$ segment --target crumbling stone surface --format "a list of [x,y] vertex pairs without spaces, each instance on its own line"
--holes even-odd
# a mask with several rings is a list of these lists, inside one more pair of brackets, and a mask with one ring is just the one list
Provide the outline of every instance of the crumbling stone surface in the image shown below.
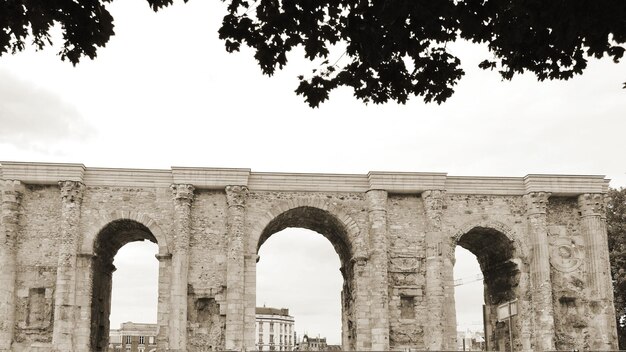
[[[561,349],[615,349],[616,341],[610,285],[603,213],[603,179],[566,176],[568,182],[545,181],[543,175],[511,180],[455,179],[448,185],[444,175],[313,175],[257,174],[239,170],[204,169],[164,171],[101,171],[67,166],[74,171],[65,178],[54,168],[33,172],[21,165],[1,168],[0,199],[0,351],[52,350],[65,351],[100,351],[106,349],[109,325],[112,261],[119,248],[130,242],[145,240],[157,243],[159,268],[158,349],[168,351],[253,350],[257,252],[271,235],[285,228],[300,227],[317,231],[331,242],[340,260],[344,282],[342,294],[342,344],[347,350],[454,349],[456,336],[453,273],[455,246],[462,246],[476,255],[484,275],[488,347],[521,351]],[[513,300],[518,312],[510,321],[498,319],[498,307]]]

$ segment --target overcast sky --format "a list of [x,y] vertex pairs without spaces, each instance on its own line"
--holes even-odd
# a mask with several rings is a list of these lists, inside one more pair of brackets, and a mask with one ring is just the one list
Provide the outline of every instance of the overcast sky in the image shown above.
[[[530,173],[599,174],[612,178],[612,187],[626,186],[626,121],[626,90],[620,88],[626,80],[626,63],[591,60],[585,74],[567,82],[539,82],[531,75],[518,76],[511,82],[503,82],[497,73],[476,69],[477,63],[490,56],[484,47],[459,42],[451,47],[462,60],[466,73],[452,98],[442,105],[426,104],[416,98],[403,105],[365,105],[355,100],[348,89],[337,90],[319,109],[311,109],[294,92],[298,76],[318,67],[301,59],[301,52],[290,55],[288,68],[270,78],[262,76],[249,50],[227,55],[216,33],[224,12],[220,1],[196,1],[177,5],[154,14],[144,0],[126,0],[108,5],[115,17],[115,35],[94,61],[86,60],[75,68],[59,59],[54,48],[37,53],[30,51],[0,58],[0,160],[66,162],[81,163],[93,167],[167,168],[174,166],[241,167],[262,171],[365,173],[372,170],[446,172],[452,175],[486,175],[523,176]],[[315,306],[309,302],[307,307],[288,306],[296,315],[297,330],[327,335],[332,343],[337,335],[316,326],[328,326],[336,331],[337,319],[318,320],[305,327],[306,309]],[[281,248],[318,248],[302,235],[295,244],[272,244],[284,236],[275,236],[261,250],[277,245],[275,254],[263,253],[258,272],[280,254],[288,255]],[[122,277],[123,252],[135,259],[143,250],[127,248],[115,259]],[[302,266],[290,266],[293,278],[308,271],[310,264],[303,259]],[[259,291],[260,304],[286,306]],[[329,245],[316,263],[337,256]],[[122,319],[112,315],[113,327],[126,320],[147,320],[134,317]],[[338,263],[328,262],[330,273],[339,278]],[[114,292],[122,292],[124,284],[117,284]],[[131,311],[133,303],[119,310]]]

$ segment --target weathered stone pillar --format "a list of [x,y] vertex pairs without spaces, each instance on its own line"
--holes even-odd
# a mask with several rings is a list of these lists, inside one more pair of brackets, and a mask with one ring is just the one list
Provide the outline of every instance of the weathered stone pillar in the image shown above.
[[23,184],[19,181],[8,180],[3,182],[2,187],[2,201],[1,206],[2,226],[0,229],[0,351],[10,351],[14,335],[15,315],[16,272],[17,268],[16,256],[17,248],[17,239],[20,228],[21,204],[21,200],[25,190]]
[[425,345],[427,349],[433,351],[455,349],[453,342],[456,340],[456,318],[454,308],[449,307],[453,297],[453,282],[447,282],[453,279],[452,267],[454,263],[450,261],[449,254],[452,250],[450,240],[446,239],[442,231],[442,220],[445,192],[441,190],[429,190],[422,193],[426,216],[427,231],[425,236],[426,242],[426,285],[425,290],[428,312],[425,328]]
[[587,267],[589,294],[590,303],[594,312],[593,326],[596,332],[590,348],[600,350],[617,350],[616,323],[611,282],[609,256],[607,243],[605,199],[603,194],[583,194],[578,197],[578,201],[581,217],[581,229],[584,235],[587,251]]
[[93,271],[95,263],[95,256],[91,253],[79,253],[76,259],[76,274],[75,278],[76,284],[76,294],[77,318],[75,326],[74,343],[74,351],[89,351],[91,348],[91,319],[92,309],[91,305],[92,301],[93,283]]
[[546,212],[549,198],[551,194],[546,192],[532,192],[523,196],[526,203],[526,212],[528,224],[528,232],[532,251],[532,255],[530,259],[530,276],[533,317],[535,329],[535,350],[546,351],[555,350],[555,334],[553,300],[553,296],[551,278],[551,271],[549,259],[549,247]]
[[[245,255],[244,262],[244,278],[245,282],[244,291],[245,304],[244,313],[244,346],[246,350],[256,350],[255,339],[256,307],[256,264],[260,257],[255,252],[252,254]],[[246,250],[250,252],[253,250],[249,248]]]
[[156,337],[157,347],[157,351],[167,351],[169,348],[169,337],[170,311],[172,303],[171,294],[172,288],[171,284],[172,274],[172,253],[160,255],[160,254],[154,255],[159,262],[158,293],[157,320],[158,332]]
[[369,208],[370,240],[371,255],[370,260],[370,271],[371,275],[370,286],[371,304],[370,308],[371,316],[371,349],[375,351],[385,351],[389,349],[389,324],[388,293],[389,289],[388,284],[388,260],[387,211],[387,192],[383,190],[369,190],[366,194]]
[[57,351],[69,351],[73,349],[76,324],[76,274],[77,256],[79,241],[79,226],[81,211],[81,207],[85,185],[78,181],[59,181],[59,185],[61,196],[61,220],[60,237],[55,290],[53,345]]
[[191,232],[191,207],[193,200],[194,186],[189,184],[173,184],[171,187],[174,203],[174,249],[172,259],[172,279],[171,294],[169,343],[170,351],[187,351],[187,293],[189,258],[189,244]]
[[371,310],[370,306],[372,302],[370,288],[370,271],[368,271],[368,258],[358,254],[351,259],[352,271],[351,269],[353,282],[352,287],[351,297],[345,297],[344,299],[353,299],[354,306],[350,307],[352,315],[352,327],[348,326],[348,332],[353,339],[348,341],[348,346],[343,346],[346,350],[366,351],[372,349],[372,344],[371,335],[372,331],[371,326]]
[[244,316],[245,310],[244,283],[245,279],[244,274],[244,262],[245,250],[244,246],[245,224],[245,205],[249,191],[246,186],[226,186],[227,206],[228,204],[227,220],[228,250],[227,257],[227,310],[225,340],[225,346],[226,350],[242,350],[244,347]]

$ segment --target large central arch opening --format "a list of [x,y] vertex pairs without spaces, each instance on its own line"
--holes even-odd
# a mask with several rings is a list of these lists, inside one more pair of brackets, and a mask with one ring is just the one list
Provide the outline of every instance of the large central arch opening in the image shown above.
[[113,264],[114,258],[120,249],[127,243],[147,240],[157,244],[155,236],[146,226],[136,221],[128,219],[121,219],[110,222],[97,234],[94,244],[94,259],[92,265],[92,286],[91,309],[90,340],[90,351],[107,351],[109,338],[112,288],[112,281],[113,273],[116,269]]
[[484,288],[484,309],[483,314],[485,350],[498,351],[504,351],[519,350],[520,322],[516,315],[518,305],[520,272],[519,263],[514,244],[506,235],[495,229],[487,227],[475,227],[458,238],[457,245],[465,249],[475,255],[482,273]]
[[[277,234],[276,239],[283,237],[310,237],[306,240],[297,241],[305,245],[316,240],[311,237],[324,236],[332,246],[339,260],[335,262],[339,268],[333,269],[341,282],[339,290],[326,294],[340,296],[333,300],[340,302],[340,320],[335,326],[341,326],[341,342],[334,339],[320,341],[324,336],[318,336],[319,332],[299,330],[298,341],[303,342],[304,333],[308,334],[307,344],[317,344],[321,343],[342,345],[343,349],[355,350],[356,328],[353,291],[354,283],[354,277],[351,267],[352,252],[346,227],[337,217],[325,210],[307,206],[302,206],[285,211],[271,220],[263,230],[258,241],[257,251],[260,255],[260,263],[264,260],[263,253],[259,251],[265,242],[272,236]],[[288,284],[288,277],[273,277],[272,284],[278,286]],[[309,258],[305,261],[299,258],[295,260],[303,265],[307,262],[323,260],[323,258]],[[282,263],[292,266],[292,275],[302,275],[296,271],[298,266],[296,263]],[[309,279],[313,281],[328,280],[320,275]],[[316,308],[309,305],[309,307],[299,307],[312,312]],[[293,288],[285,288],[289,292],[294,292]],[[257,322],[256,334],[259,334],[259,326]],[[296,326],[298,326],[298,317],[295,316]],[[280,351],[279,346],[273,350]],[[305,249],[304,255],[309,256]],[[333,302],[332,297],[326,297]],[[263,350],[272,350],[270,347]],[[300,328],[307,329],[305,325]],[[257,282],[261,278],[257,276]],[[258,301],[262,305],[264,302]],[[274,238],[268,244],[272,243]]]

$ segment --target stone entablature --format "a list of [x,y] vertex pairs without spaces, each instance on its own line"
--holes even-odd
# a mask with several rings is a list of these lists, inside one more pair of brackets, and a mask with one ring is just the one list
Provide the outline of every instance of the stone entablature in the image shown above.
[[345,350],[454,349],[456,334],[453,281],[454,251],[458,244],[476,255],[484,272],[488,323],[486,338],[489,348],[508,350],[508,325],[496,322],[497,305],[517,298],[519,315],[512,320],[513,350],[611,349],[617,346],[606,238],[604,198],[609,182],[602,176],[530,175],[523,177],[482,177],[448,176],[444,173],[374,172],[358,175],[275,173],[236,169],[173,167],[169,170],[93,168],[78,164],[2,162],[0,166],[0,351],[33,349],[73,351],[106,349],[113,255],[126,243],[145,239],[159,244],[159,288],[157,350],[184,351],[254,349],[257,249],[274,233],[288,227],[304,227],[326,236],[338,253],[344,282],[342,296],[342,343]]
[[350,174],[279,173],[265,172],[253,172],[249,169],[173,167],[169,170],[94,168],[87,168],[81,164],[63,164],[12,162],[0,162],[1,180],[18,180],[27,184],[55,184],[61,180],[79,181],[90,186],[168,187],[172,184],[189,184],[199,189],[217,189],[221,190],[230,185],[246,186],[252,191],[364,192],[370,189],[379,189],[394,193],[420,193],[427,190],[445,190],[450,194],[523,195],[532,192],[549,192],[557,196],[576,196],[586,193],[607,193],[609,180],[599,175],[582,176],[578,175],[548,175],[532,174],[522,177],[449,176],[445,173],[379,172],[370,172],[366,175]]

